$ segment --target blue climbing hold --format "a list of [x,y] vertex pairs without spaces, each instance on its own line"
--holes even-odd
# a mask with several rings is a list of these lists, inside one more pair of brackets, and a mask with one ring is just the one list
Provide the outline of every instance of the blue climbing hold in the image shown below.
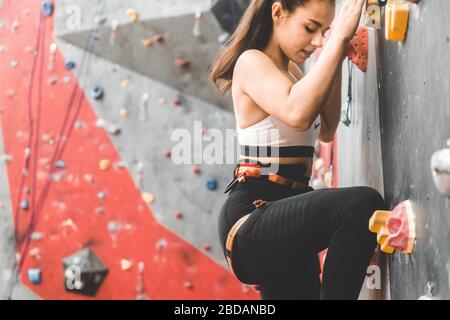
[[28,269],[28,280],[33,284],[40,284],[41,282],[41,273],[42,273],[41,269],[37,268],[32,268]]
[[27,199],[23,200],[22,200],[20,204],[20,207],[24,210],[28,210],[29,208],[29,200]]
[[93,89],[92,93],[92,97],[97,100],[99,100],[103,98],[104,93],[103,88],[102,88],[98,86],[97,86]]
[[71,61],[67,61],[65,64],[65,68],[68,70],[70,70],[74,69],[76,65],[75,62]]
[[53,14],[53,10],[54,8],[53,4],[51,0],[44,0],[42,3],[42,12],[44,16],[48,17],[52,15]]
[[209,190],[213,191],[217,189],[217,180],[213,178],[208,178],[207,182],[207,186],[208,190]]

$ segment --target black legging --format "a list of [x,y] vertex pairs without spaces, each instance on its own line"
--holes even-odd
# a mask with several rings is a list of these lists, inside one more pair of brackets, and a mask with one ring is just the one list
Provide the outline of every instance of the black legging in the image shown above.
[[[386,204],[379,192],[372,188],[363,186],[329,189],[294,191],[284,186],[248,177],[245,183],[239,183],[234,186],[222,208],[219,219],[219,231],[223,252],[227,233],[238,219],[248,213],[253,212],[240,229],[233,242],[232,257],[233,269],[238,279],[243,283],[260,285],[260,294],[262,299],[357,299],[365,277],[367,267],[376,246],[376,235],[368,230],[368,222],[374,210],[386,210]],[[328,247],[321,286],[317,254]],[[269,201],[266,205],[256,209],[252,203],[256,198]]]

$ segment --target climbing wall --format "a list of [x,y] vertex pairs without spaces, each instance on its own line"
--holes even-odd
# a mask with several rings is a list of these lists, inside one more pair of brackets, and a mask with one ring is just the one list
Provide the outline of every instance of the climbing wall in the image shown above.
[[422,0],[416,5],[410,4],[409,26],[405,41],[401,43],[383,41],[383,34],[379,33],[380,80],[379,78],[381,133],[385,198],[391,208],[401,201],[411,199],[417,205],[416,220],[417,241],[415,250],[411,256],[397,253],[389,258],[389,267],[392,299],[416,299],[423,296],[444,299],[450,298],[450,249],[449,245],[450,215],[449,199],[440,194],[434,186],[430,163],[431,156],[436,151],[445,147],[450,135],[450,61],[449,57],[450,43],[450,22],[448,18],[448,0]]
[[[219,97],[207,82],[207,70],[227,35],[216,15],[210,11],[218,1],[127,1],[126,6],[123,1],[56,1],[53,13],[50,6],[31,5],[26,1],[2,1],[0,9],[0,89],[1,125],[3,141],[1,179],[9,182],[1,185],[1,216],[7,232],[0,240],[2,251],[1,293],[7,290],[11,277],[9,265],[14,261],[14,231],[20,237],[30,235],[29,246],[20,247],[19,257],[26,257],[20,271],[20,281],[33,292],[36,298],[49,299],[255,299],[258,295],[254,290],[238,282],[231,273],[220,250],[216,226],[217,216],[225,196],[220,190],[228,179],[232,166],[202,161],[203,151],[219,134],[234,128],[234,117],[230,112],[230,97]],[[193,139],[186,142],[189,148],[196,144],[187,163],[176,164],[173,156],[178,140],[174,140],[172,132],[181,132]],[[18,284],[13,292],[13,298],[32,298],[30,294]],[[30,111],[35,132],[30,144]],[[48,17],[41,17],[41,9]]]
[[[381,10],[380,30],[369,28],[368,68],[365,74],[354,68],[350,90],[352,97],[349,115],[351,122],[348,126],[341,123],[338,132],[339,149],[338,154],[339,185],[370,185],[383,194],[390,209],[399,209],[404,201],[409,200],[414,209],[412,215],[401,215],[397,226],[407,226],[397,234],[391,229],[387,234],[391,237],[399,237],[416,245],[411,254],[396,251],[389,255],[379,252],[371,263],[380,267],[380,287],[368,289],[367,282],[363,287],[360,297],[374,299],[449,299],[449,263],[448,230],[449,199],[436,190],[430,165],[431,156],[435,151],[445,148],[450,134],[450,106],[446,98],[450,92],[448,51],[449,47],[449,26],[444,14],[446,1],[403,1],[395,21],[390,20],[398,29],[402,29],[400,16],[409,8],[409,12],[406,36],[403,42],[387,41],[386,30],[391,28],[386,22],[387,7]],[[349,68],[344,67],[342,110],[347,111],[347,99],[349,75]],[[388,37],[400,37],[392,32]],[[448,156],[441,166],[449,161]],[[408,233],[408,224],[413,226]]]

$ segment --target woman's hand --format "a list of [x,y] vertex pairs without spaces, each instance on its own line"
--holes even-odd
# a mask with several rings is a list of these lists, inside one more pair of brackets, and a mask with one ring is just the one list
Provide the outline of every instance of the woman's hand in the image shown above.
[[346,0],[340,11],[339,15],[336,19],[333,27],[333,31],[330,37],[337,37],[342,40],[347,44],[353,38],[359,24],[362,8],[365,0]]

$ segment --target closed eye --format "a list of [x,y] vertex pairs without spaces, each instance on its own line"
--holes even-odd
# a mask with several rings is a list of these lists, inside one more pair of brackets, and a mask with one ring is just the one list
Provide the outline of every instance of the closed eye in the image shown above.
[[305,25],[305,30],[309,33],[315,33],[315,30],[312,29],[306,26]]

